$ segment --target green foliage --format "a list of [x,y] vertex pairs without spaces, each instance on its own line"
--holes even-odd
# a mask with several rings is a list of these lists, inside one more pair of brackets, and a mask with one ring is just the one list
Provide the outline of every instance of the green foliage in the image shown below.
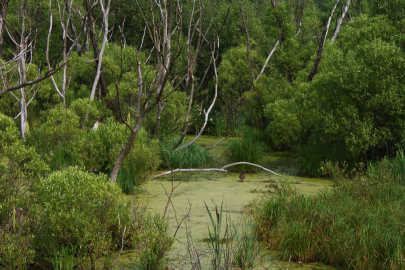
[[120,228],[117,217],[120,216],[121,222],[128,219],[128,205],[121,199],[119,187],[110,181],[103,175],[95,175],[81,171],[76,168],[67,168],[66,170],[54,172],[46,178],[41,179],[39,183],[35,185],[36,201],[35,213],[39,218],[41,224],[46,224],[35,240],[36,248],[44,255],[54,255],[54,250],[62,251],[67,246],[76,247],[76,255],[79,259],[80,268],[88,268],[96,262],[108,262],[104,256],[115,248],[114,238],[116,230]]
[[54,254],[52,260],[52,264],[55,270],[70,270],[74,269],[74,256],[75,252],[69,247],[62,247],[60,251],[58,250],[54,250]]
[[274,149],[283,150],[294,150],[300,141],[300,137],[302,133],[302,128],[300,118],[299,109],[295,100],[287,99],[281,99],[274,102],[275,103],[270,103],[266,106],[265,111],[266,115],[270,121],[266,131],[270,136],[270,143]]
[[[366,175],[360,172],[351,180],[346,179],[335,189],[310,197],[297,194],[272,197],[264,200],[258,205],[255,213],[258,226],[257,230],[260,237],[268,243],[271,249],[280,250],[284,259],[288,259],[291,254],[293,260],[309,261],[320,261],[344,268],[357,269],[400,269],[404,267],[404,249],[405,237],[401,228],[405,213],[402,208],[402,203],[405,198],[402,173],[404,169],[404,155],[400,152],[393,161],[385,160],[377,164],[370,165]],[[341,172],[334,175],[343,180]]]
[[30,210],[32,205],[33,195],[31,189],[32,184],[48,172],[48,167],[40,158],[33,148],[25,146],[19,139],[19,133],[13,120],[0,113],[0,132],[2,135],[0,139],[0,227],[0,256],[1,260],[0,265],[13,269],[25,269],[34,261],[35,253],[33,239],[39,230],[31,225],[36,223],[36,218],[31,215]]
[[[249,66],[246,60],[246,46],[240,46],[231,49],[225,53],[224,53],[222,62],[217,71],[222,75],[219,78],[219,96],[223,102],[222,107],[222,113],[226,121],[226,127],[233,125],[245,108],[243,108],[243,98],[244,93],[250,90],[252,86],[252,79]],[[258,71],[263,61],[256,51],[252,50],[251,52],[251,58],[253,69]]]
[[[226,269],[231,265],[239,267],[241,269],[252,269],[257,265],[259,256],[260,257],[257,239],[253,231],[253,227],[249,225],[250,221],[246,219],[240,220],[235,224],[228,218],[230,217],[224,215],[224,203],[222,202],[220,208],[213,200],[214,210],[211,210],[205,202],[206,209],[211,222],[207,232],[209,236],[207,240],[209,249],[209,258],[211,265],[211,269]],[[198,269],[201,269],[201,262],[198,260]]]
[[148,135],[145,130],[141,129],[138,133],[133,149],[129,155],[125,160],[123,164],[118,175],[117,182],[121,188],[124,193],[128,193],[132,192],[133,188],[142,184],[156,171],[161,161],[158,154],[159,150],[158,140],[152,140],[148,138]]
[[[179,139],[177,136],[172,138],[165,138],[161,143],[161,158],[163,161],[162,165],[165,169],[186,168],[198,168],[203,166],[208,163],[211,159],[210,155],[203,147],[196,144],[193,144],[190,146],[180,150],[175,150],[174,148]],[[183,145],[187,142],[183,142],[182,145]]]
[[[242,139],[235,140],[229,144],[229,150],[226,154],[226,156],[228,163],[240,162],[245,161],[243,162],[257,163],[262,156],[264,152],[263,150],[264,146],[258,139],[257,135],[258,131],[251,128],[245,127]],[[247,165],[239,165],[232,168],[238,172],[254,172],[256,171],[255,167]]]
[[251,224],[252,224],[252,220],[246,219],[242,219],[239,226],[234,225],[235,237],[236,242],[234,254],[235,265],[241,269],[253,269],[256,265],[260,256],[259,249],[259,243],[256,235],[254,232],[254,228]]
[[165,218],[158,214],[152,214],[145,209],[139,208],[135,208],[134,215],[134,220],[135,226],[138,230],[133,237],[132,242],[135,243],[140,250],[140,260],[139,258],[140,269],[150,270],[151,269],[165,269],[167,262],[166,254],[172,245],[174,240],[168,233],[169,224]]

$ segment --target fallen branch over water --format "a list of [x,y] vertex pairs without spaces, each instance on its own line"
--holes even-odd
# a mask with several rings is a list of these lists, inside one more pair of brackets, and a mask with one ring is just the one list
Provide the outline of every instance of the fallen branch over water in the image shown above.
[[260,165],[254,164],[255,163],[243,162],[237,162],[235,163],[227,164],[220,168],[205,168],[197,169],[199,168],[181,169],[180,168],[173,170],[164,172],[156,175],[152,177],[152,179],[178,172],[196,172],[211,171],[224,172],[228,172],[227,168],[238,165],[248,165],[260,168],[261,169],[272,174],[283,178],[287,180],[289,180],[287,178],[275,172]]

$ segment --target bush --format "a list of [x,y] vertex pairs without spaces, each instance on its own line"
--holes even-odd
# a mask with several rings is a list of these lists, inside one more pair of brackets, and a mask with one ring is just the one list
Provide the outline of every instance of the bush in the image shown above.
[[[118,214],[119,215],[122,227],[129,218],[128,205],[121,200],[119,187],[110,181],[103,175],[95,175],[81,171],[76,168],[69,168],[65,170],[54,172],[47,178],[43,178],[35,187],[37,199],[35,213],[39,217],[40,224],[44,225],[41,232],[35,239],[36,248],[43,257],[54,255],[54,250],[61,251],[68,246],[75,247],[80,268],[88,269],[99,263],[108,265],[108,254],[118,246],[114,238],[119,230]],[[103,258],[103,262],[98,261]]]
[[40,177],[43,177],[48,172],[48,168],[44,162],[40,160],[39,156],[32,147],[28,147],[19,140],[19,132],[14,121],[10,118],[0,114],[0,132],[2,135],[0,138],[0,240],[0,265],[12,269],[24,269],[34,261],[35,251],[33,243],[33,238],[38,232],[37,223],[35,217],[31,215],[30,209],[32,204],[33,194],[31,188],[32,184]]
[[148,135],[145,130],[142,129],[138,132],[133,149],[129,155],[125,160],[121,168],[117,178],[117,183],[121,188],[124,193],[128,193],[132,192],[133,188],[142,184],[154,173],[161,162],[159,158],[158,151],[158,141],[148,138]]
[[134,207],[134,224],[137,230],[133,237],[132,241],[140,251],[139,264],[141,269],[149,270],[152,269],[167,269],[166,267],[167,261],[165,255],[172,245],[174,240],[168,233],[169,224],[165,218],[159,214],[152,214],[145,209],[138,207]]

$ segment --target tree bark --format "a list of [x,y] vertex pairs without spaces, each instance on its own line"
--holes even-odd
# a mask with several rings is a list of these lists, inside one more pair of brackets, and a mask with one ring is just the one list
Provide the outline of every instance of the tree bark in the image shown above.
[[114,164],[114,166],[110,174],[110,178],[111,178],[113,182],[116,182],[119,171],[123,163],[126,158],[130,153],[134,144],[136,137],[141,127],[144,116],[145,115],[140,115],[138,118],[134,127],[131,131],[131,135],[129,137],[124,149],[122,150],[120,154],[117,158]]
[[[25,36],[25,25],[26,9],[25,11],[26,4],[26,0],[21,0],[21,28],[20,39],[19,52],[22,52],[19,62],[19,83],[22,84],[26,82],[26,60],[27,40]],[[21,98],[20,96],[20,108],[21,130],[21,135],[23,140],[25,140],[28,129],[28,121],[27,108],[26,95],[25,86],[20,89]]]
[[0,55],[4,54],[3,53],[3,35],[5,28],[6,24],[6,20],[8,7],[10,0],[1,0],[0,3]]

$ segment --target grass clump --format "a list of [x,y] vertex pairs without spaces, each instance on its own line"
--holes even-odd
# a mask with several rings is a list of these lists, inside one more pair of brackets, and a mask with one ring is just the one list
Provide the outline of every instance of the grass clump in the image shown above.
[[164,139],[161,143],[161,158],[163,161],[162,166],[164,169],[183,168],[199,168],[210,162],[212,158],[206,150],[206,149],[199,145],[195,144],[190,145],[190,146],[180,150],[175,150],[175,146],[179,139],[179,137],[175,137],[173,138],[168,138]]
[[281,251],[282,258],[286,260],[291,256],[295,260],[306,262],[318,261],[339,266],[348,269],[403,269],[405,265],[405,232],[402,227],[405,216],[403,205],[405,198],[405,189],[402,172],[405,168],[405,156],[400,152],[394,160],[384,160],[377,164],[370,165],[367,172],[359,174],[350,180],[341,180],[338,187],[330,191],[325,191],[317,196],[309,197],[298,194],[277,196],[266,199],[257,205],[255,216],[258,224],[257,233],[262,240],[266,241],[270,249]]
[[[234,141],[229,145],[229,149],[226,154],[228,164],[229,163],[240,162],[245,161],[243,162],[257,163],[263,155],[264,151],[264,147],[262,143],[258,141],[256,131],[253,129],[246,128],[242,138]],[[248,165],[240,165],[232,167],[232,170],[239,172],[256,172],[256,168]]]
[[[248,219],[241,219],[236,223],[231,220],[228,216],[224,215],[224,202],[219,207],[213,200],[214,210],[211,210],[205,202],[206,209],[211,222],[211,226],[209,226],[208,231],[209,236],[206,240],[208,247],[208,259],[210,263],[210,269],[235,269],[236,266],[239,269],[253,269],[259,262],[259,248],[257,238]],[[198,258],[198,265],[197,269],[202,269],[200,259],[202,258]]]

